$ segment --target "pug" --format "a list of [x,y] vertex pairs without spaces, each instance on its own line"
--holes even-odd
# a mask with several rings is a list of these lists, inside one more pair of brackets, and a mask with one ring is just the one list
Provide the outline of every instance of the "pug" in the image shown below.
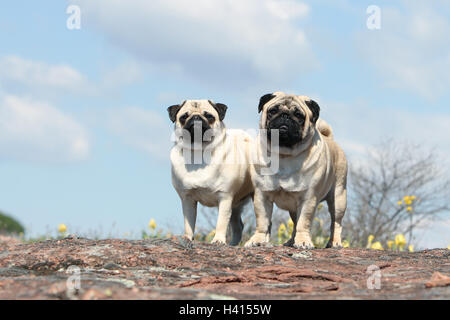
[[241,215],[244,205],[251,200],[253,193],[253,188],[250,177],[248,151],[252,142],[251,136],[241,130],[226,130],[223,120],[227,110],[227,106],[220,103],[215,103],[210,100],[186,100],[182,104],[170,106],[168,110],[170,120],[175,124],[176,140],[170,154],[172,178],[173,185],[181,199],[184,218],[185,237],[192,241],[194,236],[198,203],[208,207],[218,207],[218,216],[215,235],[211,243],[225,244],[228,225],[231,224],[231,245],[237,245],[241,241],[243,226]]
[[[260,99],[258,111],[263,113],[260,118],[260,132],[267,130],[266,139],[260,133],[256,142],[259,148],[269,152],[272,158],[277,155],[278,162],[278,170],[270,174],[262,173],[262,169],[267,169],[267,165],[257,162],[250,167],[251,175],[255,190],[254,195],[254,205],[256,217],[256,231],[245,246],[260,245],[269,241],[270,237],[272,212],[274,203],[280,208],[288,211],[294,224],[294,228],[290,240],[284,245],[305,249],[314,248],[311,238],[310,230],[315,211],[320,202],[326,201],[331,216],[330,237],[327,247],[342,247],[341,240],[342,220],[346,211],[347,193],[346,187],[347,181],[347,161],[343,151],[334,140],[331,127],[323,120],[319,119],[320,107],[315,101],[306,96],[299,96],[280,92],[265,95]],[[275,135],[278,141],[270,141]]]

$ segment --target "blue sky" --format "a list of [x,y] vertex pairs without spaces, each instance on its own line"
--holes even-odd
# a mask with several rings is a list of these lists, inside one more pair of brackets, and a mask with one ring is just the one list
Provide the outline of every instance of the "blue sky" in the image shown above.
[[[49,1],[16,1],[3,4],[0,13],[0,128],[0,209],[15,216],[26,225],[33,234],[41,234],[63,222],[73,230],[86,231],[93,229],[116,230],[118,235],[143,230],[151,217],[176,232],[181,230],[182,218],[179,200],[171,185],[169,160],[171,124],[166,113],[166,107],[188,98],[208,98],[228,105],[227,126],[234,128],[255,128],[257,124],[256,106],[260,95],[279,90],[309,95],[320,103],[323,117],[332,124],[337,138],[351,159],[385,136],[437,144],[444,157],[450,156],[450,111],[448,105],[450,94],[450,6],[444,1],[396,1],[330,1],[256,0],[236,1],[224,0],[191,2],[183,0],[125,1],[109,0]],[[448,246],[450,219],[447,215],[440,223],[432,225],[422,238],[422,246]],[[369,30],[366,25],[368,5],[377,4],[381,10],[381,30]],[[66,9],[72,3],[81,8],[81,30],[68,30]]]

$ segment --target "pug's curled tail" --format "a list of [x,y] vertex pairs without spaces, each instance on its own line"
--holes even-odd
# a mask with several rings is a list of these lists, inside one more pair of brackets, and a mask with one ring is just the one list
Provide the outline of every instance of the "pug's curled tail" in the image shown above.
[[317,122],[317,128],[322,135],[326,137],[333,138],[333,132],[331,127],[327,122],[322,119],[319,119]]

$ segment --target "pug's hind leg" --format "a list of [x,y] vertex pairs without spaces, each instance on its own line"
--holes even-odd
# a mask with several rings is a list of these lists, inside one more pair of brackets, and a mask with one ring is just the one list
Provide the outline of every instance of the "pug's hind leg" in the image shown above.
[[326,246],[326,248],[332,248],[333,246],[333,241],[335,233],[335,208],[334,191],[332,195],[326,200],[327,202],[328,210],[330,214],[330,221],[331,219],[330,226],[330,233],[329,240]]
[[230,223],[231,229],[231,240],[230,245],[235,246],[239,244],[242,238],[242,236],[244,225],[242,221],[241,217],[243,210],[244,205],[241,205],[237,207],[232,209],[232,214]]
[[293,229],[291,236],[291,237],[287,242],[282,245],[290,247],[294,246],[295,237],[296,233],[297,217],[297,216],[295,211],[290,211],[289,213],[292,221],[293,221],[294,224]]
[[327,200],[327,202],[331,219],[330,232],[330,239],[326,247],[329,248],[341,248],[342,246],[341,234],[342,228],[342,221],[346,210],[347,202],[347,196],[345,188],[340,188],[335,190]]

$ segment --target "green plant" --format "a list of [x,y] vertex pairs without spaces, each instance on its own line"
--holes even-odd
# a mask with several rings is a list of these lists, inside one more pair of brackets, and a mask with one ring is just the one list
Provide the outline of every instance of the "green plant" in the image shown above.
[[26,231],[25,230],[21,223],[16,220],[10,216],[0,212],[0,233],[5,234],[15,234],[17,235],[22,234]]

